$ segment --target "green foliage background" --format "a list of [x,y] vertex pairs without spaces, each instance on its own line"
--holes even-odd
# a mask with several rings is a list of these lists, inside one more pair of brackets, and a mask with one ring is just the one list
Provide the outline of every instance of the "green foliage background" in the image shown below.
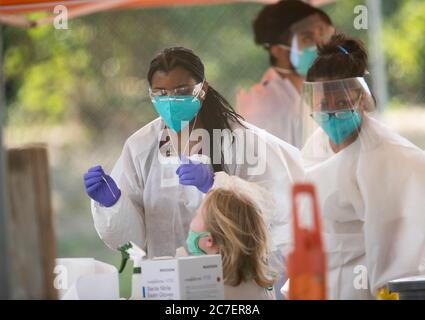
[[[116,110],[125,111],[138,124],[152,119],[155,115],[147,98],[147,86],[145,78],[149,61],[161,48],[174,45],[181,45],[191,48],[200,55],[206,65],[208,80],[233,103],[236,91],[241,87],[248,87],[258,80],[267,65],[267,55],[262,48],[254,45],[251,29],[251,21],[262,5],[241,3],[215,6],[181,7],[100,13],[70,21],[70,30],[55,30],[51,25],[30,29],[5,28],[5,65],[6,91],[9,113],[7,118],[19,122],[31,121],[56,122],[64,121],[70,117],[80,120],[89,128],[97,130],[108,128],[108,122],[116,120]],[[399,1],[387,0],[383,2],[385,57],[387,61],[390,95],[392,99],[416,103],[424,101],[423,86],[424,81],[425,27],[425,2],[418,0]],[[360,38],[367,42],[366,30],[357,30],[353,28],[354,7],[365,1],[353,0],[344,0],[325,7],[339,30]],[[105,121],[99,121],[99,113]]]
[[[208,6],[194,6],[100,13],[70,21],[68,30],[56,30],[51,26],[26,29],[3,27],[4,43],[4,72],[7,104],[6,143],[11,144],[44,141],[49,145],[53,197],[56,225],[58,257],[93,256],[101,260],[118,265],[120,256],[105,246],[97,235],[92,222],[88,200],[84,193],[81,177],[85,170],[92,165],[99,163],[111,169],[126,138],[156,116],[147,94],[148,87],[145,77],[150,60],[161,48],[177,45],[192,48],[205,63],[207,80],[233,104],[236,92],[242,87],[247,88],[259,80],[268,65],[268,54],[253,42],[251,22],[262,6],[254,3],[233,4]],[[387,64],[390,105],[424,104],[425,60],[425,2],[421,0],[384,0],[383,7],[385,57]],[[357,30],[353,28],[354,7],[365,2],[357,0],[341,0],[325,7],[339,30],[368,41],[366,30]],[[122,295],[129,296],[129,271],[122,278]]]

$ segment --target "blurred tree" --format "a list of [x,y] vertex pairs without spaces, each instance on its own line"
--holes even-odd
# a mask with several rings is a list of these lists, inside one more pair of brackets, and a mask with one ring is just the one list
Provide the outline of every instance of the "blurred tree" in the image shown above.
[[[396,102],[404,101],[404,104],[409,103],[423,103],[425,99],[425,94],[422,89],[425,81],[425,2],[420,0],[398,1],[400,0],[384,0],[382,4],[384,27],[383,33],[385,57],[387,64],[388,88],[391,101]],[[331,16],[339,32],[346,33],[359,38],[367,44],[368,43],[367,30],[356,30],[353,25],[353,20],[355,16],[354,8],[359,5],[366,5],[366,0],[346,0],[339,1],[335,4],[326,6],[325,9]],[[368,16],[369,21],[375,17]]]
[[[162,48],[175,45],[180,45],[193,49],[205,63],[207,80],[232,103],[238,88],[250,86],[259,80],[268,66],[268,54],[260,47],[254,44],[251,23],[262,5],[241,3],[227,5],[174,7],[168,8],[100,13],[69,21],[69,30],[56,30],[50,26],[27,29],[4,27],[5,76],[9,131],[29,131],[31,141],[44,139],[37,135],[38,128],[73,122],[69,130],[52,130],[54,146],[50,145],[54,210],[57,218],[58,256],[94,256],[103,261],[118,264],[119,255],[107,249],[96,234],[90,214],[89,202],[84,192],[81,176],[89,166],[100,163],[110,170],[120,153],[124,139],[143,125],[157,116],[149,100],[146,76],[150,60]],[[409,102],[413,98],[423,102],[424,62],[425,2],[420,0],[401,1],[397,0],[382,0],[385,26],[385,39],[389,76],[390,96]],[[341,0],[325,7],[339,30],[367,41],[366,30],[356,30],[353,25],[355,5],[364,4],[365,0]],[[81,126],[92,135],[81,134]],[[128,286],[125,295],[130,295]]]
[[389,17],[385,20],[385,46],[388,59],[389,80],[391,93],[396,96],[400,100],[410,102],[424,102],[425,98],[424,88],[425,78],[425,2],[421,0],[411,0],[409,1],[400,1],[397,10],[393,11]]
[[[6,97],[9,107],[14,109],[21,120],[50,122],[62,120],[66,109],[69,105],[69,98],[73,87],[75,87],[76,81],[86,70],[90,58],[84,50],[84,39],[82,35],[82,29],[78,30],[79,35],[67,41],[58,41],[58,37],[64,37],[57,31],[47,26],[27,30],[10,28],[5,28],[5,60],[4,69],[6,81]],[[67,33],[70,31],[61,31]]]
[[[207,80],[232,103],[238,88],[247,87],[259,80],[268,63],[268,57],[262,48],[254,45],[251,23],[262,5],[245,3],[213,6],[189,6],[155,9],[107,12],[72,20],[69,24],[70,30],[55,30],[51,25],[30,29],[5,28],[5,66],[6,92],[10,120],[16,122],[44,122],[57,123],[67,119],[77,120],[94,133],[98,134],[112,128],[126,136],[156,116],[147,95],[148,85],[145,78],[149,62],[155,53],[167,46],[182,45],[193,49],[205,62]],[[388,62],[390,95],[409,100],[423,101],[424,97],[420,87],[424,80],[424,57],[425,2],[418,0],[403,1],[387,0],[383,2],[385,29],[385,45]],[[356,30],[353,25],[355,5],[365,4],[365,0],[344,0],[325,7],[340,31],[358,37],[367,42],[366,30]]]
[[259,79],[267,64],[267,55],[253,43],[251,21],[261,6],[257,4],[235,4],[204,7],[182,7],[102,13],[70,21],[68,30],[55,30],[51,25],[28,30],[12,28],[6,28],[5,69],[9,115],[15,121],[61,122],[66,118],[79,120],[96,134],[112,127],[117,131],[127,135],[156,116],[147,95],[148,85],[145,78],[150,60],[159,50],[167,46],[180,45],[193,49],[205,62],[207,80],[227,97],[232,103],[238,87],[250,85]]

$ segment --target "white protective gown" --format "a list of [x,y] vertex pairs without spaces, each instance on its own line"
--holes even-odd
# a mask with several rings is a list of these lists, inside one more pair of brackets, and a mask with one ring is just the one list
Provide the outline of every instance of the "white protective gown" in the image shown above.
[[[317,129],[313,140],[322,142],[319,149],[307,143],[302,152],[307,164],[306,179],[314,182],[317,189],[322,219],[323,240],[328,262],[328,299],[370,299],[374,297],[376,290],[386,285],[388,281],[402,277],[425,273],[425,153],[407,140],[398,135],[373,118],[367,117],[363,124],[359,138],[349,146],[336,154],[331,150],[328,138],[322,129]],[[310,151],[314,149],[314,156]]]
[[[176,173],[179,163],[170,158],[170,164],[159,163],[159,144],[164,132],[164,123],[160,117],[145,126],[129,137],[124,146],[122,153],[111,174],[123,194],[116,204],[109,208],[104,207],[92,200],[92,212],[95,226],[101,239],[112,249],[116,249],[128,241],[132,241],[146,251],[148,258],[162,256],[174,256],[177,248],[185,246],[190,223],[203,198],[203,194],[195,187],[180,185]],[[282,243],[284,238],[289,236],[288,232],[289,226],[285,224],[290,213],[289,194],[292,181],[304,178],[300,154],[298,150],[264,131],[244,122],[246,129],[237,124],[232,127],[234,142],[230,147],[223,143],[224,154],[231,156],[231,161],[227,160],[227,173],[259,184],[266,188],[274,195],[279,209],[272,233],[277,244]],[[252,154],[256,150],[255,154],[261,161],[261,165],[249,165],[240,161],[246,154]],[[262,166],[264,163],[264,170],[261,174],[253,175],[251,169]],[[262,149],[256,149],[260,143]],[[252,143],[253,139],[259,143]],[[251,158],[250,163],[254,163]]]
[[288,79],[283,79],[273,68],[269,68],[262,78],[261,82],[256,84],[248,91],[240,90],[236,98],[236,111],[240,114],[250,123],[269,132],[286,142],[301,149],[302,143],[301,115],[300,94]]

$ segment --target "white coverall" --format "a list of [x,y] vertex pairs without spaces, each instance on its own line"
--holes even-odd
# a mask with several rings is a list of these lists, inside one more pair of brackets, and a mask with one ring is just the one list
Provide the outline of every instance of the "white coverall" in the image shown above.
[[[122,153],[111,174],[123,194],[117,203],[107,208],[92,200],[92,213],[96,230],[103,241],[112,249],[116,249],[131,240],[146,251],[148,258],[163,256],[174,256],[177,248],[185,246],[190,223],[204,196],[195,186],[180,186],[176,172],[179,165],[178,161],[173,161],[171,156],[168,164],[159,161],[160,152],[159,144],[164,132],[164,123],[161,118],[157,118],[129,137],[124,146]],[[292,182],[303,178],[300,152],[295,148],[271,135],[243,121],[245,128],[233,123],[232,132],[235,141],[230,145],[223,144],[223,151],[232,160],[226,165],[228,174],[237,176],[248,181],[255,182],[264,187],[272,193],[279,208],[277,219],[274,224],[272,237],[276,245],[284,242],[289,235],[289,225],[285,224],[290,214],[289,194]],[[248,155],[255,155],[257,162],[244,159]],[[260,169],[257,173],[251,171],[255,168]]]
[[236,98],[236,111],[243,116],[245,120],[254,125],[265,130],[292,145],[301,148],[302,144],[302,132],[301,121],[302,117],[300,101],[300,94],[288,79],[283,79],[271,66],[264,75],[260,83],[255,84],[249,91],[240,90]]
[[308,142],[302,151],[306,166],[306,179],[312,181],[317,189],[322,219],[323,242],[327,256],[328,268],[328,299],[372,299],[378,289],[386,285],[388,281],[403,277],[425,273],[425,153],[407,140],[395,133],[373,118],[366,115],[358,139],[341,151],[335,154],[330,147],[328,137],[320,127],[314,134],[315,146]]

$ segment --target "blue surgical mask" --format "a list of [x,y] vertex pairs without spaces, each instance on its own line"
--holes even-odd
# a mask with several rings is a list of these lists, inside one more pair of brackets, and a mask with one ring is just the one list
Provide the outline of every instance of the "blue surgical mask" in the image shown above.
[[292,64],[298,74],[302,76],[306,76],[309,69],[312,65],[317,56],[317,47],[315,46],[310,46],[312,47],[307,47],[299,51],[295,48],[294,50],[291,50],[290,57],[291,64]]
[[338,119],[334,114],[330,113],[328,120],[320,120],[315,117],[313,117],[316,122],[325,132],[329,137],[332,142],[337,145],[341,144],[344,140],[360,127],[361,123],[361,117],[358,111],[349,110],[353,114],[346,119]]
[[208,232],[195,232],[190,229],[189,230],[188,237],[186,241],[187,247],[189,251],[190,254],[195,255],[201,255],[206,254],[204,251],[199,248],[199,244],[198,243],[200,238],[205,237],[210,235],[210,233]]
[[172,129],[176,133],[180,132],[183,128],[187,126],[191,120],[195,117],[199,110],[201,106],[201,102],[197,97],[191,96],[157,96],[152,98],[152,102],[155,108],[158,113],[162,118],[168,127]]

